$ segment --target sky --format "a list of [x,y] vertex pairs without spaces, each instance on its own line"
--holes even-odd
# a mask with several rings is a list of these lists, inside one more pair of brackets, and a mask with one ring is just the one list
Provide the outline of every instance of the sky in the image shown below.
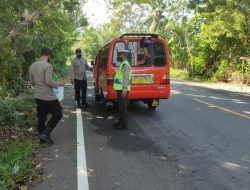
[[89,23],[93,26],[95,27],[96,26],[99,24],[101,24],[109,21],[107,10],[107,5],[105,1],[103,0],[88,0],[86,4],[85,4],[83,8],[84,12],[89,20]]

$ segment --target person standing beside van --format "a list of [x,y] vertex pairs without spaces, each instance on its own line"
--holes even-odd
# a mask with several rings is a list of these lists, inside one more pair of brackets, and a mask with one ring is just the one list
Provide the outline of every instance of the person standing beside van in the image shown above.
[[[40,143],[54,144],[50,136],[51,131],[54,129],[62,117],[62,108],[56,96],[53,91],[53,88],[58,88],[59,86],[63,86],[63,82],[57,82],[52,79],[53,73],[53,66],[49,63],[52,55],[52,50],[48,48],[43,48],[41,53],[41,57],[30,66],[29,71],[31,85],[35,87],[35,101],[37,105],[38,130],[40,137]],[[51,113],[52,115],[51,119],[47,123],[47,127],[46,122],[48,113]]]
[[116,72],[114,79],[114,83],[113,88],[116,90],[118,98],[119,115],[118,122],[114,123],[115,130],[116,129],[127,129],[128,127],[128,121],[127,102],[127,97],[129,93],[131,86],[131,69],[130,65],[128,61],[129,51],[127,50],[123,50],[118,52],[118,58],[121,63],[120,64]]
[[[89,105],[86,100],[87,86],[86,70],[91,70],[91,68],[87,63],[87,61],[85,57],[82,57],[82,50],[79,48],[78,47],[75,51],[76,57],[72,60],[71,65],[71,83],[74,84],[75,92],[75,99],[77,103],[77,108],[84,108],[89,107]],[[81,97],[80,95],[81,93]]]

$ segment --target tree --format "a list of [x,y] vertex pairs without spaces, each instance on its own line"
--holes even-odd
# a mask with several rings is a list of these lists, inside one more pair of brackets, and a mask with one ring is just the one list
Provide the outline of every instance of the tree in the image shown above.
[[54,56],[53,63],[58,72],[62,72],[64,69],[65,60],[71,53],[71,47],[76,40],[77,32],[77,28],[87,24],[85,16],[81,13],[81,4],[85,2],[81,0],[60,0],[42,1],[36,0],[32,1],[22,0],[4,1],[2,0],[0,8],[0,22],[2,27],[0,29],[0,59],[1,63],[0,76],[0,94],[11,92],[12,95],[17,95],[21,90],[23,86],[23,79],[27,78],[28,70],[29,65],[39,56],[40,49],[45,46],[49,47],[53,50]]
[[[202,18],[203,22],[201,26],[201,31],[196,39],[200,43],[194,49],[196,60],[196,64],[203,65],[203,70],[204,72],[200,74],[207,77],[214,77],[220,80],[227,80],[231,78],[233,71],[239,70],[239,64],[240,62],[239,57],[249,55],[250,51],[250,37],[250,31],[249,27],[250,21],[249,5],[248,1],[242,0],[236,2],[236,1],[223,0],[219,1],[212,1],[202,0],[204,1],[199,1],[198,6],[194,7],[199,17]],[[249,68],[249,65],[246,67]]]

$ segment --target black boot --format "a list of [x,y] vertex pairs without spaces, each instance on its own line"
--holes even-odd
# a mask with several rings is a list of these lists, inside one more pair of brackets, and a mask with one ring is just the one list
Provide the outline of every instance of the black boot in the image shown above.
[[86,108],[90,107],[89,103],[85,101],[84,101],[81,106],[83,107],[81,108]]
[[112,125],[115,127],[119,127],[121,124],[121,120],[120,119]]
[[50,134],[52,130],[52,129],[48,127],[41,133],[40,138],[40,142],[45,142],[50,145],[54,144],[53,140],[51,139]]
[[129,128],[128,127],[121,124],[116,126],[115,125],[115,129],[121,130],[125,130]]
[[77,102],[77,108],[82,108],[81,104],[79,103],[81,102]]

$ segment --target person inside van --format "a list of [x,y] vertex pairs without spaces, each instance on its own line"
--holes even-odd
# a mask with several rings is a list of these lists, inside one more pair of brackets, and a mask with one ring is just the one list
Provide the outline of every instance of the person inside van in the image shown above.
[[147,66],[149,64],[150,60],[150,56],[149,52],[148,45],[144,43],[143,39],[141,42],[140,40],[140,47],[138,51],[138,57],[137,66]]

